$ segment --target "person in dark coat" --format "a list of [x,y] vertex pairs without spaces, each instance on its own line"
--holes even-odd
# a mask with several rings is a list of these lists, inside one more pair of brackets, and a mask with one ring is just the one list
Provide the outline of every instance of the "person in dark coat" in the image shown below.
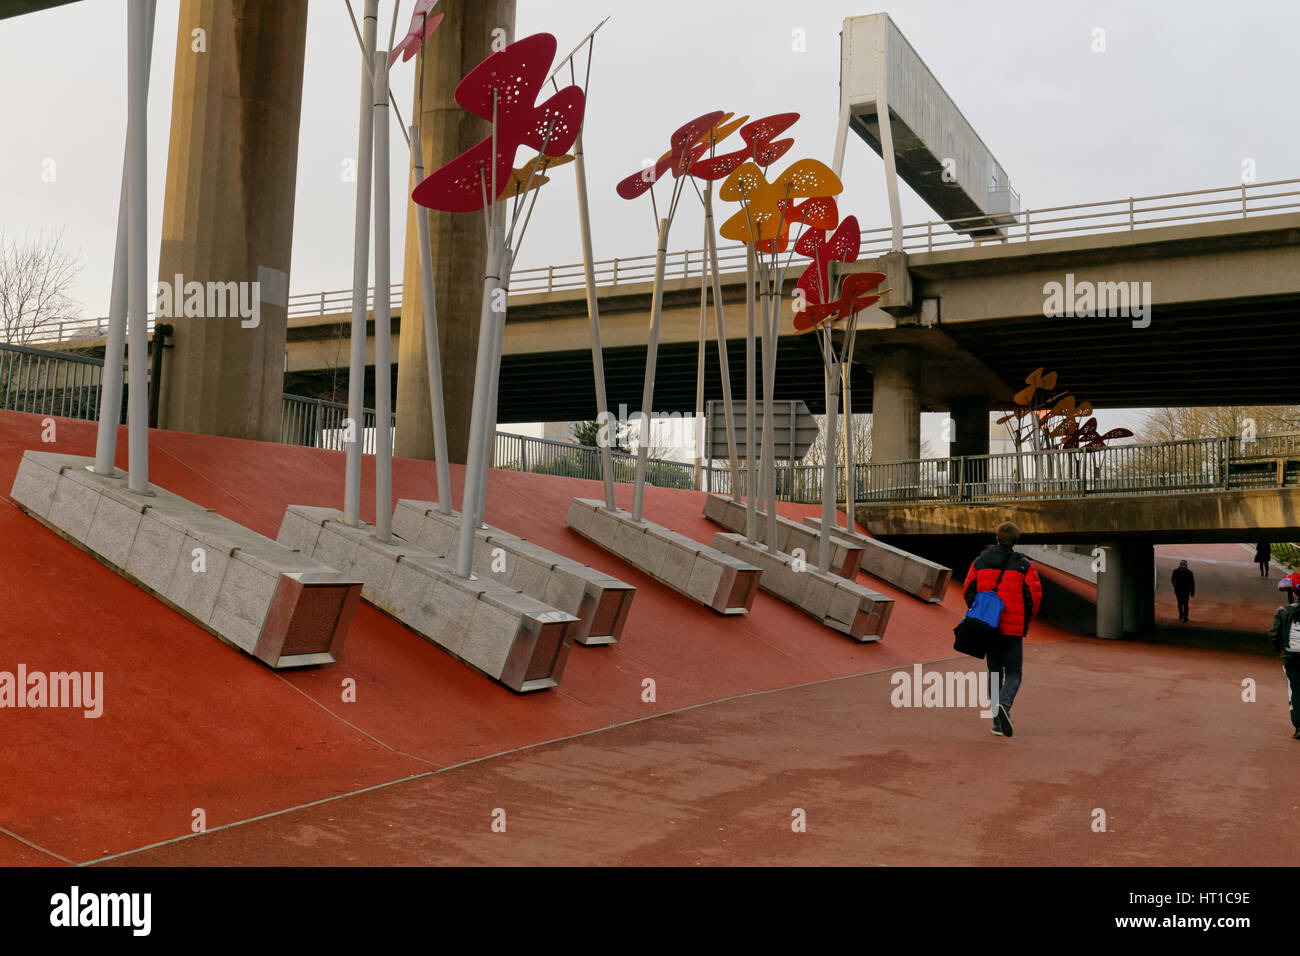
[[1271,560],[1271,547],[1269,543],[1265,542],[1257,545],[1255,558],[1255,562],[1259,565],[1261,576],[1267,577],[1269,573],[1269,564]]
[[1195,590],[1194,576],[1188,567],[1188,563],[1185,559],[1180,561],[1179,566],[1172,572],[1171,582],[1177,602],[1180,622],[1189,622],[1189,599],[1194,596]]
[[1300,739],[1300,602],[1294,602],[1276,610],[1269,634],[1274,650],[1280,652],[1288,688],[1288,699],[1294,739]]
[[1013,549],[1020,536],[1019,528],[1009,520],[998,527],[996,533],[997,544],[986,548],[971,565],[964,585],[964,598],[968,608],[973,604],[977,593],[995,590],[1004,605],[999,624],[1000,636],[989,640],[986,655],[991,681],[995,674],[998,679],[998,709],[993,719],[992,733],[1010,738],[1013,732],[1009,712],[1021,683],[1023,659],[1023,639],[1041,606],[1042,592],[1040,577],[1029,558]]

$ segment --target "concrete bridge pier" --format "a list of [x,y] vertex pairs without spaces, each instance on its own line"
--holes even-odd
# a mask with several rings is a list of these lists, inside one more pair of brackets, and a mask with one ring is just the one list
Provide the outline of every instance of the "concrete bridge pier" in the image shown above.
[[1123,550],[1116,541],[1099,545],[1101,563],[1097,579],[1096,633],[1099,638],[1118,639],[1123,637],[1124,611]]
[[1118,639],[1130,634],[1144,633],[1154,628],[1154,591],[1155,587],[1154,548],[1149,538],[1106,543],[1100,546],[1104,560],[1097,581],[1097,637]]
[[1148,632],[1154,628],[1154,607],[1155,577],[1154,544],[1148,539],[1134,539],[1126,542],[1124,555],[1125,593],[1123,630],[1127,634],[1140,634]]
[[921,349],[911,345],[874,346],[869,355],[873,373],[873,411],[871,460],[875,462],[893,462],[917,460],[920,456],[921,373]]

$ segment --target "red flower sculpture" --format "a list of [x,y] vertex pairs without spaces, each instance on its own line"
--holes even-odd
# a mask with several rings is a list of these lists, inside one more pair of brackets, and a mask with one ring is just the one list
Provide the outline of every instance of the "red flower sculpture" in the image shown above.
[[687,172],[709,145],[705,140],[708,135],[727,114],[719,110],[702,115],[682,126],[671,136],[670,150],[654,164],[628,176],[617,185],[616,190],[619,196],[625,199],[633,199],[647,192],[666,171],[671,170],[675,178]]
[[843,320],[879,301],[889,289],[873,292],[886,277],[882,272],[863,272],[846,275],[841,284],[839,298],[832,302],[812,305],[795,314],[794,325],[796,333],[808,332],[824,324]]
[[584,93],[576,84],[563,88],[541,104],[535,103],[556,53],[556,40],[551,34],[537,34],[517,41],[488,57],[466,76],[456,88],[455,99],[465,110],[490,121],[496,119],[496,156],[491,135],[428,176],[411,194],[420,206],[453,212],[478,210],[494,198],[492,184],[495,180],[499,194],[509,179],[518,149],[523,145],[551,157],[561,156],[571,148],[580,131],[585,103]]
[[1096,418],[1090,418],[1062,442],[1061,448],[1104,448],[1106,441],[1117,438],[1131,437],[1133,434],[1129,429],[1121,428],[1112,429],[1104,434],[1098,434]]
[[428,17],[429,13],[439,0],[418,0],[414,10],[408,32],[394,47],[389,58],[389,67],[395,62],[400,54],[403,62],[407,61],[418,53],[425,39],[436,30],[446,14],[440,13],[433,17]]
[[[795,251],[812,260],[801,275],[795,288],[802,290],[806,301],[814,305],[825,303],[831,291],[829,279],[829,262],[836,261],[847,263],[857,261],[860,249],[861,232],[856,217],[851,215],[845,218],[828,242],[825,228],[809,228],[796,244]],[[826,199],[833,205],[835,201]]]

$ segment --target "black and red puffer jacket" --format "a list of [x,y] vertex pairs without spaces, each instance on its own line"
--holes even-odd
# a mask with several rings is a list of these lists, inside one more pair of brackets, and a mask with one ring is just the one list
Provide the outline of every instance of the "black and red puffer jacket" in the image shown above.
[[1029,625],[1040,609],[1042,598],[1041,582],[1037,571],[1027,557],[1007,546],[995,545],[984,550],[972,563],[965,582],[964,597],[968,607],[973,603],[976,593],[993,590],[1000,573],[1003,577],[997,591],[1005,606],[1001,616],[999,631],[1006,636],[1022,637],[1027,634]]

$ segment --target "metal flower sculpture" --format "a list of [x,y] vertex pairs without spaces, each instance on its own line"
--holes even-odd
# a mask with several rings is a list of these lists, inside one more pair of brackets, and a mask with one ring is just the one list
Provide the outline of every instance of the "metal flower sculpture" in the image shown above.
[[472,211],[490,207],[511,173],[518,150],[525,146],[549,157],[560,157],[572,148],[582,123],[585,101],[583,91],[575,85],[564,87],[540,104],[536,102],[556,52],[556,40],[549,34],[537,34],[517,41],[488,57],[465,77],[455,90],[455,101],[469,112],[493,123],[491,135],[428,176],[413,192],[413,199],[422,206],[451,212]]
[[[455,99],[464,109],[491,122],[491,132],[485,139],[432,173],[415,187],[411,197],[421,206],[452,212],[482,210],[488,249],[480,321],[480,330],[456,569],[463,578],[471,575],[475,531],[483,516],[506,310],[508,282],[513,259],[515,230],[523,223],[516,245],[522,242],[538,193],[532,186],[546,168],[568,152],[580,134],[585,106],[585,92],[576,84],[559,88],[541,103],[537,99],[548,79],[556,51],[556,38],[543,32],[517,41],[490,56],[468,73],[455,90]],[[522,146],[537,151],[539,158],[521,168],[529,173],[515,189],[508,231],[502,197],[510,191],[515,157]],[[531,200],[522,201],[531,190]]]
[[[657,227],[657,250],[651,308],[651,321],[646,360],[632,514],[633,521],[642,521],[646,470],[650,440],[651,416],[661,323],[663,290],[668,235],[685,183],[691,180],[689,173],[691,166],[708,148],[707,138],[727,114],[719,110],[701,115],[678,128],[672,135],[668,152],[656,162],[627,177],[617,184],[616,191],[623,199],[634,199],[649,192]],[[673,180],[665,216],[660,218],[653,187],[668,172],[672,173]]]
[[766,546],[775,552],[778,538],[775,508],[775,453],[773,402],[780,307],[786,266],[779,267],[778,255],[787,248],[791,222],[799,222],[801,237],[804,228],[830,229],[838,223],[838,211],[832,198],[843,190],[833,170],[815,159],[797,160],[770,182],[764,167],[788,151],[794,140],[774,140],[775,136],[793,124],[798,114],[780,114],[750,123],[740,131],[750,157],[730,172],[719,191],[720,199],[740,202],[741,208],[721,225],[720,235],[747,245],[747,421],[755,421],[755,378],[756,328],[761,329],[763,344],[763,424],[762,461],[756,474],[752,425],[747,428],[750,479],[746,497],[748,502],[746,529],[748,539],[754,542],[759,500],[764,502],[767,515]]

